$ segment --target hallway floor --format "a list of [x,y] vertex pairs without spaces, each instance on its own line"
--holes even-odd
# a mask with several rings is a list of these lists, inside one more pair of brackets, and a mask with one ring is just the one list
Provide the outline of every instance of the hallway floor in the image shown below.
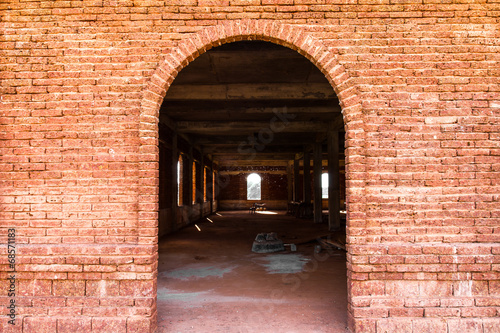
[[[209,217],[213,223],[205,219],[197,223],[201,231],[192,225],[160,240],[159,248],[158,313],[159,332],[260,332],[298,332],[346,332],[347,318],[346,258],[343,250],[323,250],[315,255],[316,237],[328,234],[326,224],[315,225],[312,221],[286,216],[283,211],[276,214],[269,212],[253,214],[246,212],[222,212]],[[289,245],[284,252],[261,254],[250,252],[257,233],[277,232],[278,236],[285,244],[297,243],[297,252],[291,252]]]

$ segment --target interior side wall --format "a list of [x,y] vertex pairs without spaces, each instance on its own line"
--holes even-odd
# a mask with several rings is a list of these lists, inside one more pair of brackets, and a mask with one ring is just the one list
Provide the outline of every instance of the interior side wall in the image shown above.
[[[174,133],[168,127],[160,126],[159,145],[159,183],[158,202],[159,206],[158,231],[158,236],[161,237],[177,230],[215,212],[218,206],[217,199],[212,196],[212,172],[218,173],[211,159],[205,156],[203,159],[203,167],[207,169],[206,200],[202,200],[203,196],[202,191],[195,189],[200,179],[194,179],[188,174],[192,172],[191,165],[195,160],[196,169],[196,173],[202,172],[201,159],[201,153],[195,150],[187,141],[180,137],[173,139]],[[177,181],[179,157],[182,159],[182,169],[179,175],[182,181],[178,186]],[[182,202],[178,203],[178,196],[179,186],[182,197]],[[193,191],[195,192],[196,202],[193,202]]]

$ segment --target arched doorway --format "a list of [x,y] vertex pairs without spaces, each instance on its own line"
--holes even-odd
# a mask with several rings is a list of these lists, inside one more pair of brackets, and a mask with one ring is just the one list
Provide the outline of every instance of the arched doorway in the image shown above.
[[[143,119],[154,120],[155,116],[155,111],[152,116],[148,115],[152,110],[157,110],[158,104],[161,100],[157,97],[162,97],[166,89],[179,69],[183,67],[193,58],[197,56],[198,51],[193,46],[200,42],[199,38],[202,40],[213,32],[218,32],[209,29],[197,37],[182,45],[178,48],[179,54],[171,54],[167,56],[168,60],[163,65],[161,69],[157,70],[149,87],[145,94],[145,101],[143,104]],[[300,36],[299,43],[303,46],[307,46],[307,51],[299,49],[300,53],[305,53],[308,58],[313,59],[318,66],[324,70],[331,83],[335,80],[339,83],[343,84],[348,78],[343,72],[341,66],[335,65],[335,61],[330,58],[324,58],[328,55],[322,51],[326,52],[319,44],[309,37]],[[225,36],[224,40],[218,39],[208,44],[208,47],[221,42],[227,42],[237,40],[269,38],[262,35],[245,34],[241,35],[235,33],[233,37],[229,36]],[[285,30],[274,31],[271,33],[281,35],[284,39],[275,39],[271,37],[271,40],[297,49],[298,47],[285,40],[285,39],[297,41],[294,37],[290,37],[290,27],[286,27]],[[345,85],[346,90],[339,91],[344,99],[349,101],[350,105],[347,105],[347,109],[357,112],[356,102],[350,98],[354,96],[354,92],[349,90],[347,85]],[[317,58],[313,58],[309,52],[312,52]],[[158,75],[164,75],[170,73],[166,78]],[[247,28],[252,29],[251,23]],[[207,47],[206,43],[204,47]]]

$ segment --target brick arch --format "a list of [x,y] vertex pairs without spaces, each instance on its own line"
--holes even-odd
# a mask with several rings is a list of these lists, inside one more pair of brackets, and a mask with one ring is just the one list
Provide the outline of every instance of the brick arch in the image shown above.
[[143,93],[143,98],[141,108],[141,123],[152,123],[158,118],[159,110],[168,89],[179,72],[200,55],[212,48],[227,43],[246,40],[257,40],[268,41],[295,50],[313,63],[327,78],[339,99],[346,123],[360,110],[360,104],[355,83],[345,68],[328,49],[321,40],[316,39],[302,27],[272,21],[260,20],[227,21],[220,25],[208,27],[197,32],[182,40],[167,54],[153,73]]
[[[151,228],[157,224],[156,207],[158,200],[156,188],[158,177],[158,133],[159,111],[168,89],[179,72],[200,55],[212,48],[227,43],[246,40],[258,40],[271,42],[295,50],[313,63],[327,78],[339,99],[342,110],[346,134],[346,172],[347,186],[346,190],[348,207],[357,211],[351,216],[358,220],[363,219],[365,208],[363,197],[365,180],[364,149],[364,129],[361,104],[355,81],[344,67],[322,41],[314,37],[302,27],[266,20],[225,21],[219,25],[207,27],[181,40],[167,53],[154,71],[143,92],[140,117],[139,132],[141,143],[139,149],[139,160],[142,166],[139,171],[139,179],[138,184],[141,188],[150,187],[152,191],[142,190],[138,198],[139,216],[139,227]],[[348,293],[351,293],[351,282],[348,274]],[[351,218],[348,214],[348,230]],[[349,325],[353,327],[350,317]]]

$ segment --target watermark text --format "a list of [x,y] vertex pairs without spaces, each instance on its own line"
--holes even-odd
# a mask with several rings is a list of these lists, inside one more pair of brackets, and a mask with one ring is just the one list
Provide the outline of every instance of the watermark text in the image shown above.
[[9,267],[7,280],[9,281],[8,293],[9,301],[7,308],[10,319],[8,323],[15,326],[16,314],[16,298],[15,300],[16,292],[16,239],[15,241],[16,234],[16,230],[12,228],[8,230],[8,235],[7,250]]

